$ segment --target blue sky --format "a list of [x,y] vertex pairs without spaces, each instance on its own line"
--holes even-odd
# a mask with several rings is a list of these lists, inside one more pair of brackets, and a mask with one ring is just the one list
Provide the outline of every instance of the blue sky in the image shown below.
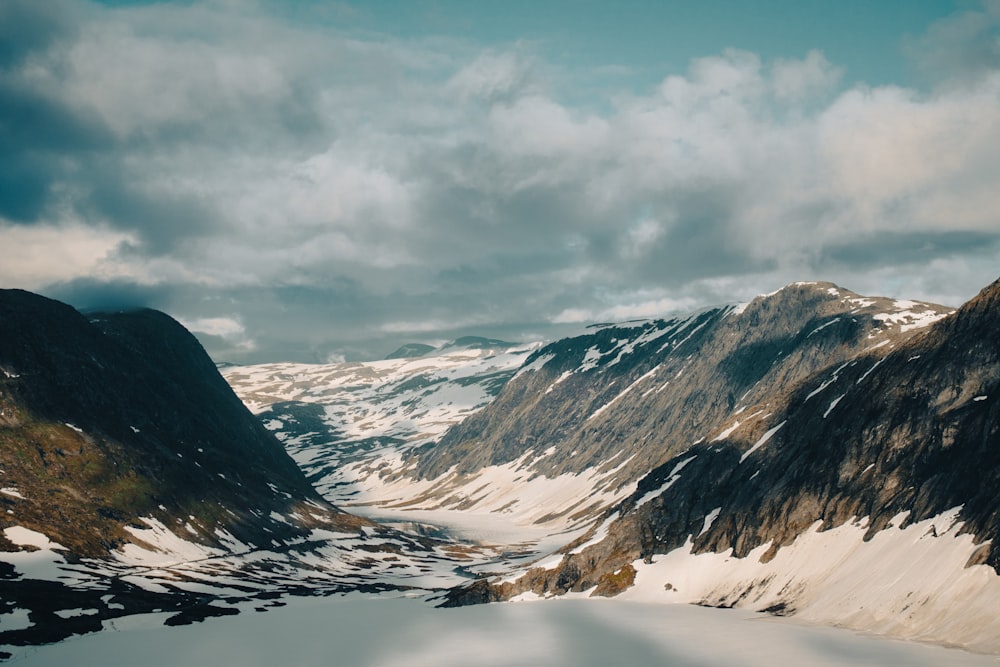
[[830,280],[855,291],[960,304],[1000,272],[1000,1],[944,2],[503,2],[271,2],[243,0],[162,3],[5,0],[0,6],[0,249],[0,286],[31,289],[83,308],[156,307],[194,328],[215,358],[236,361],[357,359],[382,357],[404,341],[437,342],[469,333],[517,339],[552,338],[594,322],[656,316],[745,299],[796,280]]
[[873,84],[920,82],[902,50],[907,41],[924,33],[930,24],[955,12],[975,7],[971,3],[936,0],[873,2],[869,0],[772,0],[765,2],[726,0],[695,2],[628,0],[617,2],[582,0],[488,2],[387,0],[360,4],[354,11],[330,11],[328,3],[302,3],[289,14],[308,21],[325,14],[335,25],[411,38],[432,35],[467,38],[494,47],[522,40],[535,44],[549,60],[579,72],[595,72],[612,65],[628,69],[621,81],[641,87],[657,84],[667,72],[683,72],[692,58],[716,54],[729,47],[752,51],[766,59],[798,57],[815,48],[845,69],[845,79]]

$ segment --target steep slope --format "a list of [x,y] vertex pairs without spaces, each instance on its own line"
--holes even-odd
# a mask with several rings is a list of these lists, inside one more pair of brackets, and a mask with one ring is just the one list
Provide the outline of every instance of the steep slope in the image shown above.
[[[16,524],[41,532],[79,555],[101,556],[131,540],[124,527],[148,516],[166,523],[192,515],[197,536],[207,544],[218,545],[215,529],[228,530],[237,540],[250,544],[270,544],[275,535],[293,537],[302,533],[284,522],[267,518],[271,511],[286,515],[302,502],[324,503],[280,446],[233,394],[193,336],[164,314],[153,311],[107,314],[87,319],[68,306],[23,291],[4,291],[0,293],[0,461],[4,486],[17,490],[2,500],[10,511],[0,516],[0,527]],[[337,513],[327,505],[330,518]]]
[[391,469],[395,473],[367,479],[369,499],[393,506],[495,510],[556,527],[589,518],[634,490],[634,483],[650,470],[673,458],[725,423],[746,419],[777,396],[826,365],[842,363],[865,350],[878,358],[948,311],[930,304],[859,296],[828,283],[799,283],[743,306],[713,309],[686,317],[599,327],[584,336],[558,341],[536,352],[489,406],[449,430],[439,442],[428,444]]
[[468,336],[438,348],[408,346],[423,352],[415,357],[396,353],[381,361],[328,364],[275,363],[222,369],[226,380],[259,418],[278,438],[324,496],[337,502],[350,503],[365,487],[365,480],[372,475],[371,468],[395,469],[400,458],[412,448],[438,440],[447,429],[489,404],[529,354],[539,347]]
[[608,511],[599,527],[515,581],[479,583],[452,593],[449,604],[502,599],[527,592],[543,595],[574,591],[726,606],[738,605],[907,637],[956,643],[980,650],[1000,651],[995,599],[1000,590],[1000,505],[994,492],[1000,482],[1000,280],[959,310],[885,354],[866,349],[842,364],[831,364],[763,404],[747,407],[756,417],[703,431],[703,441],[658,467],[639,482],[637,490]]
[[148,310],[85,317],[64,304],[14,289],[0,291],[0,659],[5,647],[48,642],[101,629],[105,620],[156,610],[173,612],[167,624],[189,623],[209,616],[235,613],[251,600],[261,611],[283,595],[445,586],[458,582],[451,546],[408,536],[343,512],[319,496],[280,444],[234,395],[194,337],[166,315]]

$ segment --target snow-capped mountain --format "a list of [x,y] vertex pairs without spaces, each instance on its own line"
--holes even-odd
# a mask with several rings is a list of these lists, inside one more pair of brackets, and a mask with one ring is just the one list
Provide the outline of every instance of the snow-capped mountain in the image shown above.
[[317,365],[279,363],[220,369],[231,389],[191,335],[164,314],[144,311],[84,317],[64,305],[21,292],[0,292],[0,519],[0,650],[100,629],[112,618],[157,609],[171,612],[171,625],[272,606],[283,596],[393,590],[438,595],[448,605],[560,595],[616,595],[635,600],[747,607],[811,620],[995,652],[999,509],[992,492],[1000,477],[996,400],[1000,382],[1000,281],[955,313],[933,304],[860,296],[828,283],[798,283],[738,306],[717,307],[681,317],[592,326],[581,335],[542,346],[467,337],[437,348],[409,344],[380,361]]
[[325,497],[336,502],[350,502],[365,491],[365,479],[398,467],[394,462],[413,448],[439,440],[447,429],[489,404],[539,344],[518,344],[477,337],[465,337],[436,348],[416,344],[405,346],[382,361],[325,364],[277,363],[223,368],[223,375],[243,400],[275,434]]
[[[450,594],[450,605],[576,591],[654,601],[744,607],[909,638],[953,643],[983,651],[1000,651],[996,598],[1000,592],[1000,509],[995,493],[1000,477],[1000,337],[1000,280],[955,313],[921,329],[904,330],[914,319],[893,312],[872,314],[871,320],[897,326],[896,331],[867,332],[861,339],[872,343],[840,360],[829,360],[793,383],[740,397],[722,418],[701,423],[700,436],[641,479],[633,492],[605,512],[593,529],[520,577],[478,582]],[[850,312],[810,324],[796,336],[809,340],[858,315]],[[782,351],[790,350],[786,338],[771,331]],[[773,296],[750,304],[743,316],[766,304]],[[791,294],[777,294],[784,311]]]
[[583,335],[554,342],[540,349],[443,351],[418,358],[326,366],[277,364],[224,370],[238,394],[259,413],[327,497],[370,513],[374,510],[477,513],[524,526],[543,526],[550,533],[586,525],[613,503],[631,494],[641,477],[712,433],[759,415],[767,402],[827,365],[844,363],[863,351],[879,357],[949,311],[930,304],[861,296],[827,283],[801,283],[743,305],[711,309],[683,317],[598,326]]

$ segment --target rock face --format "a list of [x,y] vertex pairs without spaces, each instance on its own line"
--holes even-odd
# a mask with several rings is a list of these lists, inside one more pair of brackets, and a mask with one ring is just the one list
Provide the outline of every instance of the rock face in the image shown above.
[[489,406],[448,431],[440,441],[424,447],[408,460],[419,480],[442,480],[440,496],[466,500],[454,491],[454,477],[476,478],[477,472],[489,466],[517,465],[525,477],[593,475],[591,492],[553,509],[548,520],[581,519],[606,508],[608,499],[630,492],[638,479],[686,451],[697,441],[711,437],[728,424],[765,407],[807,378],[831,365],[840,365],[865,351],[877,360],[948,310],[931,304],[863,297],[828,283],[799,283],[740,307],[710,309],[688,317],[598,327],[590,334],[555,342],[536,352]]
[[306,528],[270,516],[286,516],[304,501],[326,508],[312,510],[330,520],[345,516],[323,502],[282,447],[234,395],[194,337],[168,316],[151,310],[93,315],[88,318],[65,305],[20,290],[0,290],[0,470],[0,509],[0,529],[15,525],[43,533],[79,556],[103,556],[134,538],[125,528],[143,525],[138,520],[151,517],[171,527],[182,517],[189,524],[188,537],[204,544],[221,546],[217,532],[222,529],[246,545],[260,545],[300,536]]
[[[670,445],[668,459],[639,481],[636,491],[605,512],[601,526],[564,548],[559,563],[532,569],[518,580],[478,585],[454,592],[447,604],[506,599],[527,591],[542,595],[594,589],[594,594],[626,592],[643,570],[658,573],[659,597],[724,606],[740,605],[783,613],[798,611],[814,619],[997,651],[995,601],[1000,563],[1000,504],[995,493],[1000,473],[1000,280],[956,312],[908,337],[885,338],[865,347],[873,333],[857,334],[857,327],[872,327],[871,321],[848,312],[810,322],[804,330],[773,331],[724,364],[737,388],[718,397],[721,417],[704,423],[701,432],[684,429],[685,437],[699,436],[696,445]],[[793,351],[806,368],[732,402],[742,387],[775,373],[777,350]],[[767,299],[750,305],[743,315],[786,310],[791,304],[786,299],[765,308]],[[677,580],[685,581],[681,597],[674,590]],[[882,323],[899,318],[874,316]],[[810,342],[823,333],[826,343]],[[790,343],[810,340],[807,348]]]

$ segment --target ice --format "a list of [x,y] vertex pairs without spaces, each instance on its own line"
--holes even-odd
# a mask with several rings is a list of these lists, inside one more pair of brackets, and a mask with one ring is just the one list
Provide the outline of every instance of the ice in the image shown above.
[[264,613],[245,613],[180,627],[163,627],[164,613],[113,621],[116,629],[34,649],[8,648],[24,666],[69,665],[80,667],[139,664],[149,667],[216,664],[249,667],[283,665],[302,667],[336,664],[357,667],[408,667],[421,664],[442,667],[544,665],[548,667],[649,667],[656,664],[677,667],[773,667],[777,665],[808,665],[812,667],[853,667],[857,665],[906,665],[910,667],[976,667],[996,664],[994,657],[928,645],[889,641],[840,629],[811,626],[747,611],[602,599],[543,599],[525,594],[520,602],[437,610],[419,599],[350,596],[346,597],[287,599],[287,606]]

